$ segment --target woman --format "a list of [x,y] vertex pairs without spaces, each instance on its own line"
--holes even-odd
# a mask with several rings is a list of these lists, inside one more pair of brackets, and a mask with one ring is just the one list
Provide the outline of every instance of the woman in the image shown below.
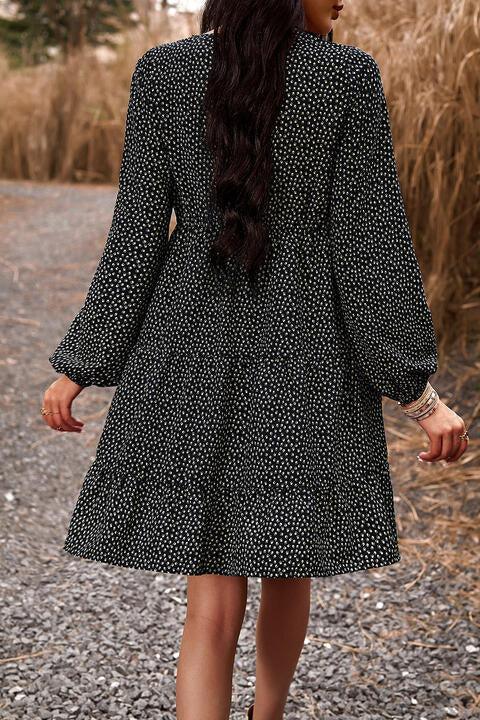
[[[234,655],[245,609],[248,577],[262,577],[262,596],[257,628],[255,704],[248,709],[249,720],[278,720],[282,715],[309,621],[310,579],[388,565],[400,561],[382,412],[382,395],[395,400],[426,432],[431,446],[418,457],[426,462],[457,461],[468,445],[464,422],[439,399],[428,378],[437,371],[436,339],[399,187],[385,98],[377,62],[362,49],[328,41],[341,8],[326,0],[209,1],[203,10],[201,34],[153,47],[140,58],[133,73],[117,199],[106,245],[83,306],[49,360],[60,376],[45,392],[43,416],[52,429],[80,433],[83,423],[71,415],[72,400],[88,385],[116,386],[94,460],[87,472],[63,548],[73,555],[107,563],[187,576],[187,613],[177,673],[177,717],[183,720],[223,720],[229,716]],[[169,238],[172,207],[178,223]]]

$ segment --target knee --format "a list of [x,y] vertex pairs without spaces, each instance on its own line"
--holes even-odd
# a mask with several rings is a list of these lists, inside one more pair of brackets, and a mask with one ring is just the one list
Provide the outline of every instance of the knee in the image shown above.
[[232,642],[236,643],[242,626],[246,606],[247,590],[245,579],[233,577],[218,577],[214,575],[204,575],[206,576],[189,577],[188,583],[186,624],[197,632],[227,644]]
[[230,611],[222,607],[217,608],[193,609],[187,609],[185,625],[196,633],[208,638],[215,642],[224,645],[236,644],[243,622],[243,613]]

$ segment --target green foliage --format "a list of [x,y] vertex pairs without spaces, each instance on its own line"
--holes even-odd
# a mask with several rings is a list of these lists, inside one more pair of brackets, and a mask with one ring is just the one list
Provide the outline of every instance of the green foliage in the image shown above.
[[58,2],[51,0],[44,2],[40,0],[21,0],[17,3],[18,7],[17,16],[10,19],[0,18],[0,40],[16,63],[20,61],[38,63],[48,60],[52,52],[58,51],[66,55],[86,45],[113,45],[110,35],[137,24],[133,16],[135,8],[133,0],[65,0]]

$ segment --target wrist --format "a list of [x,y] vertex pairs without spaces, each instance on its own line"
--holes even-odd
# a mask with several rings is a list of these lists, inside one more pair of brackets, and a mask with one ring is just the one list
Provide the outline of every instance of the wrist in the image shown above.
[[439,402],[439,397],[437,392],[427,380],[426,386],[420,397],[413,401],[406,404],[398,403],[402,408],[405,414],[409,417],[418,421],[425,419],[435,411]]

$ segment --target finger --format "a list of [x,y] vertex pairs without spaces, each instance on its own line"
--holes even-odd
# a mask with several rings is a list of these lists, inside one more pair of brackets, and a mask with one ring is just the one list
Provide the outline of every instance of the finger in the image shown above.
[[71,405],[65,405],[65,410],[68,421],[71,425],[76,425],[76,426],[81,428],[84,424],[83,420],[76,420],[78,419],[74,417],[73,418]]
[[42,418],[47,424],[50,428],[55,429],[56,425],[55,415],[53,414],[53,410],[52,406],[47,404],[48,405],[44,405],[45,411],[46,409],[46,414],[42,414]]
[[50,419],[51,418],[50,411],[51,413],[50,399],[48,394],[48,390],[45,391],[42,399],[41,410],[41,418],[47,425],[51,426]]
[[450,451],[446,459],[447,463],[450,458],[456,456],[461,446],[462,440],[459,436],[461,431],[459,430],[453,430],[451,434],[451,446]]
[[42,409],[41,416],[43,423],[44,421],[47,425],[51,425],[50,424],[49,420],[51,416],[50,413],[50,407],[47,405],[45,405],[45,400],[42,405]]
[[84,427],[84,422],[74,417],[71,413],[71,409],[67,407],[68,417],[70,422],[80,428]]
[[52,409],[52,413],[49,417],[51,418],[51,425],[54,430],[61,431],[67,430],[63,424],[60,410],[57,404],[53,404]]
[[60,404],[59,407],[61,423],[64,428],[71,432],[81,432],[81,426],[73,423],[69,408],[66,404]]
[[429,435],[430,446],[428,451],[423,451],[419,453],[417,457],[422,461],[429,462],[433,462],[438,459],[441,453],[442,443],[442,435]]
[[457,458],[464,452],[465,448],[464,446],[467,441],[463,438],[461,436],[466,430],[464,422],[460,420],[460,424],[452,430],[452,448],[449,457],[445,460],[448,462],[452,457]]
[[455,440],[457,443],[456,451],[452,453],[451,457],[446,462],[453,462],[457,460],[464,453],[468,446],[468,438],[462,438],[461,436],[466,432],[466,428],[464,423],[462,422],[461,426],[455,431]]
[[467,449],[469,444],[469,443],[468,439],[462,439],[462,443],[461,450],[459,456],[460,457],[462,456]]
[[443,433],[442,438],[442,447],[441,454],[439,459],[444,460],[448,458],[452,451],[453,443],[453,435],[452,431],[448,431]]
[[460,442],[459,446],[455,454],[450,457],[446,462],[449,463],[457,461],[463,454],[467,448],[468,446],[468,441],[464,439],[463,438]]

